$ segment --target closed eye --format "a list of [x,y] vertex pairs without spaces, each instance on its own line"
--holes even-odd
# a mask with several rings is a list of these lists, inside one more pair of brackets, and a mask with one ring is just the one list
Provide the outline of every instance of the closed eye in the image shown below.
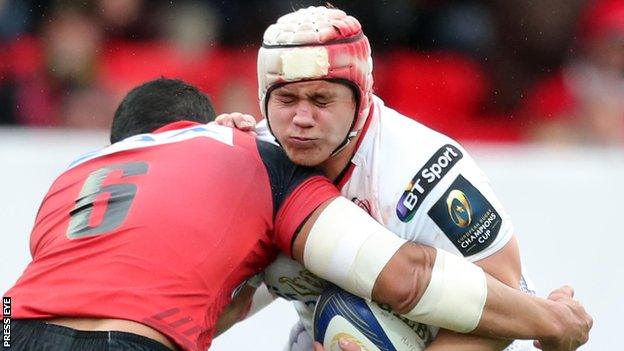
[[280,94],[275,96],[275,99],[279,102],[283,104],[290,104],[294,102],[295,102],[296,99],[295,96],[291,95],[283,94],[284,95]]
[[327,107],[330,103],[331,102],[325,101],[315,100],[314,103],[316,106],[323,108],[323,107]]

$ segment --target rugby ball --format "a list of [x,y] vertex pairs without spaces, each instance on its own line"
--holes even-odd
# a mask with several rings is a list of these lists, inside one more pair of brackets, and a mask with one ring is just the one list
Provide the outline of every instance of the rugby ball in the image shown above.
[[427,326],[407,319],[392,312],[389,307],[371,302],[349,293],[335,286],[331,285],[323,291],[316,305],[314,315],[314,339],[322,344],[327,351],[340,351],[338,344],[339,339],[343,337],[358,344],[363,351],[422,351],[432,338],[432,330]]

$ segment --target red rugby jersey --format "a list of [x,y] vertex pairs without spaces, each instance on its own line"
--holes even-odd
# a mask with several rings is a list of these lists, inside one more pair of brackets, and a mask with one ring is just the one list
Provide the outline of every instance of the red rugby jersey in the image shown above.
[[135,136],[84,157],[56,179],[42,203],[31,236],[31,252],[33,259],[15,285],[4,295],[12,297],[13,318],[92,317],[125,319],[145,324],[159,331],[187,350],[205,350],[210,344],[218,316],[230,301],[233,292],[244,280],[261,271],[273,260],[279,248],[289,254],[296,229],[322,203],[339,194],[329,181],[311,170],[293,165],[279,148],[232,129],[217,126],[178,122],[159,129],[157,133]]

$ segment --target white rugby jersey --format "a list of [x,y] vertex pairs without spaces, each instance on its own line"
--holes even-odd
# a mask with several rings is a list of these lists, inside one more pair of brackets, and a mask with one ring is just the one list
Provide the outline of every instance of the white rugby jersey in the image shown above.
[[455,141],[385,106],[381,100],[376,97],[369,126],[352,160],[352,171],[340,182],[342,195],[354,201],[367,210],[375,219],[397,235],[408,240],[444,249],[473,261],[481,260],[501,249],[513,235],[513,227],[508,215],[496,197],[487,178],[464,149]]
[[[513,235],[513,227],[509,216],[496,197],[488,179],[465,150],[456,141],[386,107],[381,99],[374,97],[372,113],[363,130],[363,135],[349,166],[337,183],[343,195],[357,204],[388,229],[404,239],[446,250],[474,262],[490,256],[505,246]],[[265,281],[270,291],[291,300],[299,300],[312,309],[323,285],[310,278],[311,274],[295,261],[282,256],[265,271]],[[258,124],[256,131],[261,139],[276,143],[269,131],[265,120]],[[307,330],[311,331],[311,313],[300,305],[296,307]],[[431,339],[431,335],[423,336],[424,344]]]

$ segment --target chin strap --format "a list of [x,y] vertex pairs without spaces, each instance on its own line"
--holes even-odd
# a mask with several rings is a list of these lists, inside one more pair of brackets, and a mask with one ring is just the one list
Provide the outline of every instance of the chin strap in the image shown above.
[[330,154],[329,158],[332,158],[337,155],[342,151],[350,144],[352,139],[357,135],[359,131],[350,131],[347,136],[341,144]]

